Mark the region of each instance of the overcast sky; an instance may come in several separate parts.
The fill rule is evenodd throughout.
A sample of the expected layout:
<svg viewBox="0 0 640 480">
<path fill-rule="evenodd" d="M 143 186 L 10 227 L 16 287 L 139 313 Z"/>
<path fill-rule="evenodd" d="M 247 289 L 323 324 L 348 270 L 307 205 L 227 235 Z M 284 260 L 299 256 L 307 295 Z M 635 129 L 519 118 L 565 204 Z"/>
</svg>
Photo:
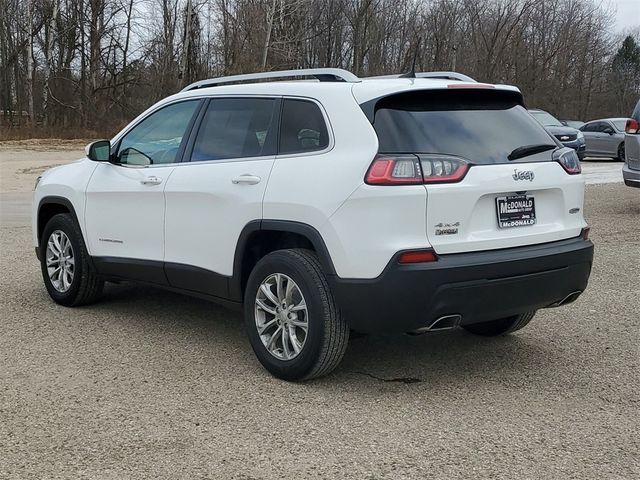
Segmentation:
<svg viewBox="0 0 640 480">
<path fill-rule="evenodd" d="M 629 27 L 640 27 L 640 0 L 604 0 L 602 4 L 606 5 L 608 1 L 617 9 L 616 20 L 616 26 L 615 24 L 616 31 L 621 31 Z"/>
</svg>

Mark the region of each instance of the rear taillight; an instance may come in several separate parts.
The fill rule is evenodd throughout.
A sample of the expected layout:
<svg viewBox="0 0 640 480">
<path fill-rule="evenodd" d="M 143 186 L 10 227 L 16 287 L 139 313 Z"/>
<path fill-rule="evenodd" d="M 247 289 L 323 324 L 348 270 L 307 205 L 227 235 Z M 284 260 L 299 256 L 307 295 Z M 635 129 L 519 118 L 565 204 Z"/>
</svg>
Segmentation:
<svg viewBox="0 0 640 480">
<path fill-rule="evenodd" d="M 419 184 L 452 183 L 462 180 L 470 167 L 470 163 L 462 158 L 445 155 L 387 155 L 379 154 L 375 158 L 369 169 L 365 178 L 366 183 L 372 185 L 410 185 Z"/>
<path fill-rule="evenodd" d="M 451 183 L 458 182 L 463 179 L 470 167 L 470 163 L 462 158 L 452 156 L 440 155 L 419 155 L 423 174 L 424 183 Z"/>
<path fill-rule="evenodd" d="M 397 156 L 377 155 L 370 167 L 365 179 L 366 183 L 373 185 L 401 185 L 422 184 L 423 182 L 419 160 L 415 155 Z"/>
<path fill-rule="evenodd" d="M 625 128 L 625 132 L 628 134 L 639 134 L 640 132 L 640 124 L 637 120 L 633 119 L 627 119 Z"/>
<path fill-rule="evenodd" d="M 558 162 L 568 174 L 573 175 L 581 173 L 581 165 L 578 157 L 576 152 L 572 149 L 568 148 L 562 148 L 554 152 L 554 160 Z"/>
<path fill-rule="evenodd" d="M 448 84 L 446 88 L 453 89 L 495 89 L 495 85 L 490 84 L 474 83 L 458 83 L 454 84 Z"/>
</svg>

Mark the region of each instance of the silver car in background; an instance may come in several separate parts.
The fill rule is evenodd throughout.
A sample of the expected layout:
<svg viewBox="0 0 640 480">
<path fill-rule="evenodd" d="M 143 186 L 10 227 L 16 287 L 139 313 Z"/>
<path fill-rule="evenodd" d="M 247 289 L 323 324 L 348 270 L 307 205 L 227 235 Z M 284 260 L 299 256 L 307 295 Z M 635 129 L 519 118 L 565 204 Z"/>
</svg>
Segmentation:
<svg viewBox="0 0 640 480">
<path fill-rule="evenodd" d="M 626 185 L 640 188 L 640 99 L 636 105 L 631 118 L 627 120 L 625 134 L 625 151 L 626 159 L 623 168 L 623 177 Z"/>
<path fill-rule="evenodd" d="M 625 157 L 625 126 L 628 118 L 609 118 L 589 121 L 578 129 L 584 134 L 586 146 L 585 156 L 590 157 L 600 157 L 617 159 L 623 162 Z"/>
</svg>

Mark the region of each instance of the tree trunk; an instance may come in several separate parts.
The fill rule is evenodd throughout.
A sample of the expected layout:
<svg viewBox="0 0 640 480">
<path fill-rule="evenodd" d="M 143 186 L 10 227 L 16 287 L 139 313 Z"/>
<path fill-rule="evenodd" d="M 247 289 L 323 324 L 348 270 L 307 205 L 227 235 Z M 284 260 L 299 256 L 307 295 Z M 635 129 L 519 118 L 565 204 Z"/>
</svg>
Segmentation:
<svg viewBox="0 0 640 480">
<path fill-rule="evenodd" d="M 267 17 L 267 24 L 265 40 L 263 48 L 261 66 L 263 71 L 266 71 L 267 60 L 274 20 L 277 0 L 272 0 L 271 8 Z"/>
<path fill-rule="evenodd" d="M 52 12 L 48 28 L 45 26 L 44 52 L 45 60 L 43 68 L 44 68 L 43 101 L 43 126 L 45 127 L 49 126 L 50 121 L 48 104 L 50 87 L 49 85 L 52 67 L 52 52 L 53 48 L 56 18 L 58 14 L 58 0 L 52 0 Z"/>
<path fill-rule="evenodd" d="M 33 19 L 34 7 L 33 0 L 29 0 L 28 9 L 28 33 L 27 56 L 26 69 L 25 88 L 27 97 L 29 122 L 31 126 L 35 125 L 34 109 L 33 86 L 35 74 L 34 63 L 33 38 L 34 38 L 33 31 Z"/>
</svg>

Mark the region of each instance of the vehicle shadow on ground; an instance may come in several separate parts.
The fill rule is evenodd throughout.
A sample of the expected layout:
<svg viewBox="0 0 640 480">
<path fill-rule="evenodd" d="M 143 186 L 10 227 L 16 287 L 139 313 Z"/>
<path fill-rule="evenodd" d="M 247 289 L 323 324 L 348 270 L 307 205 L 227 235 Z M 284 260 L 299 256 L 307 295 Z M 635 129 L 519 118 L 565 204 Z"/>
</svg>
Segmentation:
<svg viewBox="0 0 640 480">
<path fill-rule="evenodd" d="M 554 352 L 553 347 L 526 333 L 494 338 L 477 337 L 462 330 L 456 330 L 415 336 L 401 334 L 395 335 L 353 336 L 342 363 L 332 375 L 306 384 L 313 390 L 342 385 L 352 388 L 356 383 L 365 389 L 380 388 L 381 383 L 391 387 L 406 388 L 412 384 L 427 384 L 431 387 L 443 383 L 471 389 L 477 386 L 478 378 L 498 379 L 502 382 L 518 381 L 523 375 L 544 377 L 546 371 L 556 369 L 570 360 Z M 211 352 L 218 362 L 228 362 L 224 370 L 233 371 L 242 376 L 255 376 L 257 381 L 282 382 L 265 372 L 254 357 L 246 336 L 241 312 L 231 311 L 210 302 L 149 287 L 126 283 L 116 285 L 108 284 L 101 302 L 82 308 L 84 320 L 89 316 L 97 321 L 122 323 L 132 330 L 154 331 L 161 335 L 167 335 L 167 342 L 178 335 L 189 340 L 195 352 Z"/>
</svg>

